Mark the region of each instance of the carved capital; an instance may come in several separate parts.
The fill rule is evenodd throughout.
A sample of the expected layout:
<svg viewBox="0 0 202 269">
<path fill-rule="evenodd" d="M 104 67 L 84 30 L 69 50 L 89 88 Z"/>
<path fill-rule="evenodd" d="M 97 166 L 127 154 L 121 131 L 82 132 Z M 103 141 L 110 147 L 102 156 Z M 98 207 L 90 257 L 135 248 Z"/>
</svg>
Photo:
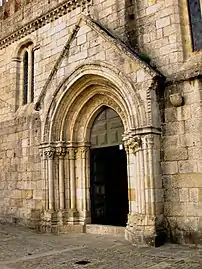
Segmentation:
<svg viewBox="0 0 202 269">
<path fill-rule="evenodd" d="M 152 148 L 154 144 L 154 136 L 152 135 L 147 135 L 146 138 L 146 143 L 148 148 Z"/>
<path fill-rule="evenodd" d="M 142 146 L 142 141 L 140 137 L 134 136 L 136 137 L 133 137 L 124 142 L 124 146 L 126 150 L 127 153 L 129 153 L 129 151 L 133 151 L 132 152 L 134 155 Z"/>
<path fill-rule="evenodd" d="M 86 153 L 88 152 L 89 148 L 84 146 L 85 147 L 80 147 L 79 149 L 80 157 L 81 159 L 85 159 L 86 157 Z"/>
<path fill-rule="evenodd" d="M 65 147 L 59 146 L 61 147 L 57 147 L 56 150 L 56 155 L 60 158 L 64 158 L 65 154 L 66 156 L 67 151 Z"/>
<path fill-rule="evenodd" d="M 46 157 L 43 150 L 40 150 L 40 154 L 41 160 L 47 159 L 46 158 Z"/>
<path fill-rule="evenodd" d="M 44 149 L 44 155 L 46 159 L 54 159 L 55 153 L 55 148 L 47 148 L 49 149 Z"/>
<path fill-rule="evenodd" d="M 68 154 L 68 158 L 69 160 L 73 160 L 77 158 L 76 157 L 77 149 L 75 148 L 68 148 L 67 150 Z"/>
</svg>

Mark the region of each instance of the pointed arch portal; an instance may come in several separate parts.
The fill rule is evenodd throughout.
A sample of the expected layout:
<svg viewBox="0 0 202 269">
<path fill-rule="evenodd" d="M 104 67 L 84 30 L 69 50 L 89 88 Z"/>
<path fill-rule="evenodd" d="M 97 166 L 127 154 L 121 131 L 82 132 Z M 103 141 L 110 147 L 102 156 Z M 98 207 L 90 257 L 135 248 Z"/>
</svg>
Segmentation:
<svg viewBox="0 0 202 269">
<path fill-rule="evenodd" d="M 70 230 L 85 231 L 86 224 L 97 223 L 125 226 L 125 235 L 128 240 L 135 242 L 154 242 L 163 223 L 163 195 L 160 170 L 160 133 L 158 129 L 151 125 L 152 118 L 149 114 L 151 107 L 155 107 L 155 92 L 153 92 L 151 103 L 147 104 L 149 93 L 146 100 L 141 100 L 140 96 L 126 78 L 116 74 L 110 69 L 103 67 L 90 66 L 89 68 L 85 66 L 78 70 L 68 78 L 54 96 L 54 100 L 48 110 L 44 125 L 41 149 L 42 153 L 43 175 L 45 186 L 45 209 L 42 216 L 41 226 L 46 230 L 55 228 L 60 231 L 66 231 Z"/>
<path fill-rule="evenodd" d="M 129 212 L 128 203 L 128 193 L 127 170 L 127 163 L 125 150 L 123 149 L 122 142 L 122 138 L 124 130 L 123 124 L 118 114 L 113 109 L 104 106 L 96 118 L 92 126 L 91 133 L 90 162 L 90 190 L 91 212 L 91 223 L 122 226 L 126 226 L 127 220 L 127 216 Z"/>
</svg>

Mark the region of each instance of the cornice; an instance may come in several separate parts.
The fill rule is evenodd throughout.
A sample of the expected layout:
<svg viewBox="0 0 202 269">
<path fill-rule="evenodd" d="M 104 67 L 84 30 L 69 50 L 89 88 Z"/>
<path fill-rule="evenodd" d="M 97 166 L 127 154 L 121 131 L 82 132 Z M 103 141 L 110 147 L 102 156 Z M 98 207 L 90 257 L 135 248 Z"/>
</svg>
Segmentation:
<svg viewBox="0 0 202 269">
<path fill-rule="evenodd" d="M 41 27 L 49 23 L 66 14 L 70 12 L 74 9 L 81 6 L 85 7 L 85 6 L 91 2 L 91 0 L 67 0 L 62 3 L 56 7 L 50 10 L 46 13 L 38 17 L 14 31 L 12 33 L 0 40 L 0 50 L 8 46 L 14 42 L 21 39 L 22 38 L 35 31 Z"/>
</svg>

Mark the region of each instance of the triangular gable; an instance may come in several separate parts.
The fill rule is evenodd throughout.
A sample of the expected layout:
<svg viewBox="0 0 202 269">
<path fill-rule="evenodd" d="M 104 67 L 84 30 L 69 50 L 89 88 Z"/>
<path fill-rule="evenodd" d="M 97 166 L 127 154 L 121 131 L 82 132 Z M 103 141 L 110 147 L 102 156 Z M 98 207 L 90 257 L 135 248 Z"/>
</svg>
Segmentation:
<svg viewBox="0 0 202 269">
<path fill-rule="evenodd" d="M 144 61 L 141 58 L 137 53 L 128 48 L 124 42 L 117 38 L 111 33 L 103 27 L 98 23 L 93 20 L 90 16 L 81 15 L 79 19 L 77 24 L 75 26 L 72 33 L 68 39 L 54 66 L 47 80 L 43 87 L 36 104 L 34 109 L 38 110 L 41 102 L 45 95 L 50 84 L 54 78 L 61 65 L 64 58 L 68 57 L 69 50 L 71 45 L 75 38 L 76 38 L 77 34 L 81 28 L 83 23 L 87 25 L 92 30 L 98 33 L 103 38 L 113 46 L 114 46 L 120 51 L 129 57 L 130 59 L 134 61 L 152 77 L 161 76 L 163 76 L 161 74 L 149 65 Z"/>
</svg>

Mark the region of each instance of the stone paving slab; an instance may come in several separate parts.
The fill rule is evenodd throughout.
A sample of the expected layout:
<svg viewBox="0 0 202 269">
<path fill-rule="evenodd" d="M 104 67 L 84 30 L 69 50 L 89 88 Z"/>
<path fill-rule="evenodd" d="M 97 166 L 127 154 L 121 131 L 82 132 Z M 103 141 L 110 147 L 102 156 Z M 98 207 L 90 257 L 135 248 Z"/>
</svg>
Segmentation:
<svg viewBox="0 0 202 269">
<path fill-rule="evenodd" d="M 141 247 L 133 246 L 123 239 L 119 237 L 105 235 L 79 234 L 58 235 L 48 234 L 41 234 L 22 227 L 4 225 L 0 225 L 0 269 L 76 269 L 81 269 L 85 268 L 92 269 L 131 269 L 129 268 L 142 269 L 146 268 L 153 269 L 191 269 L 198 268 L 202 269 L 202 249 L 185 246 L 167 244 L 159 248 Z"/>
</svg>

